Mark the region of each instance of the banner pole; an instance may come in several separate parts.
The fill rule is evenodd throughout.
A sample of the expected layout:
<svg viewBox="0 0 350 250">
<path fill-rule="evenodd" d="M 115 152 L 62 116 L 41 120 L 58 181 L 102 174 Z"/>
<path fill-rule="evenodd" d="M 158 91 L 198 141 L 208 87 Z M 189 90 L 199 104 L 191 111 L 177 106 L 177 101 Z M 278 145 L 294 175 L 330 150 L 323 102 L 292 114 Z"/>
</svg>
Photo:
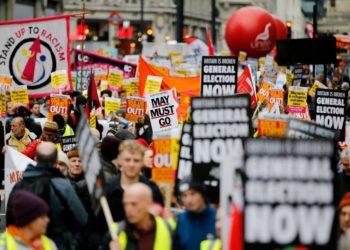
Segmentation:
<svg viewBox="0 0 350 250">
<path fill-rule="evenodd" d="M 81 47 L 82 45 L 81 52 L 81 59 L 82 57 L 81 66 L 81 70 L 80 85 L 80 89 L 81 95 L 83 91 L 82 87 L 83 83 L 83 78 L 82 76 L 84 68 L 84 48 L 86 36 L 84 33 L 85 14 L 86 9 L 85 8 L 85 0 L 83 2 L 83 7 L 81 23 L 81 28 L 83 35 L 82 33 Z"/>
<path fill-rule="evenodd" d="M 103 210 L 103 212 L 105 216 L 108 227 L 112 240 L 118 240 L 117 232 L 113 229 L 113 220 L 112 216 L 107 200 L 105 196 L 103 194 L 100 199 L 100 203 Z"/>
</svg>

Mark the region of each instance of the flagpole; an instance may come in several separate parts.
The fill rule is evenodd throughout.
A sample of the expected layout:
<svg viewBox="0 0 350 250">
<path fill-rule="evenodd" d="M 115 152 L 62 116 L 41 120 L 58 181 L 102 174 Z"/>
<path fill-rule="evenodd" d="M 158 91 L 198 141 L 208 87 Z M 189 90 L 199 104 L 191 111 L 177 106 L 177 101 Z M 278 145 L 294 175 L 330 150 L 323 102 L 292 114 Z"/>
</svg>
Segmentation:
<svg viewBox="0 0 350 250">
<path fill-rule="evenodd" d="M 84 67 L 84 48 L 85 42 L 84 35 L 86 39 L 86 35 L 84 33 L 84 26 L 86 10 L 85 7 L 85 0 L 83 2 L 83 11 L 81 12 L 82 16 L 81 23 L 81 28 L 83 35 L 82 33 L 81 48 L 81 70 L 80 75 L 81 73 L 80 82 L 80 89 L 81 95 L 83 92 L 83 87 L 82 89 L 83 81 L 83 76 L 82 78 Z"/>
</svg>

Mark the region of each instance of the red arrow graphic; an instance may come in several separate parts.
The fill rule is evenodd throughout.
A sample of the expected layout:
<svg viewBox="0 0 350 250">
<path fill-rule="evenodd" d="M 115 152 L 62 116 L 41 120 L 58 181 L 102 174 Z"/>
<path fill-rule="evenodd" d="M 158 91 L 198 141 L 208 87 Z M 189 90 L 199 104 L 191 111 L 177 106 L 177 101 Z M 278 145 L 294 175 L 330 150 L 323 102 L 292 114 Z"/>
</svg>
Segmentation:
<svg viewBox="0 0 350 250">
<path fill-rule="evenodd" d="M 32 45 L 29 49 L 31 52 L 31 54 L 27 62 L 25 67 L 21 78 L 24 80 L 30 81 L 33 82 L 35 70 L 36 61 L 36 57 L 37 53 L 41 53 L 40 42 L 40 40 L 39 35 L 35 41 L 34 41 Z"/>
</svg>

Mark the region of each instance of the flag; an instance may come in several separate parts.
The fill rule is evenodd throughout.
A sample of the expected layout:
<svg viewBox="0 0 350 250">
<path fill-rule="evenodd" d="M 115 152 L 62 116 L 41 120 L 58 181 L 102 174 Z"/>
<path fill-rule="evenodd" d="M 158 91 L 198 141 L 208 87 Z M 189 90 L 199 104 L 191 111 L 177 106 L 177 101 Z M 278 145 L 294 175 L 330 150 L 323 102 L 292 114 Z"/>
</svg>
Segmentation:
<svg viewBox="0 0 350 250">
<path fill-rule="evenodd" d="M 0 34 L 7 34 L 0 36 L 0 72 L 12 75 L 13 79 L 13 86 L 27 86 L 30 97 L 41 97 L 49 95 L 52 91 L 51 80 L 51 73 L 60 70 L 66 70 L 70 80 L 70 64 L 69 41 L 69 20 L 70 14 L 64 15 L 40 18 L 0 22 Z M 73 89 L 69 85 L 67 90 Z"/>
<path fill-rule="evenodd" d="M 215 55 L 215 51 L 214 46 L 212 42 L 211 36 L 209 31 L 208 27 L 206 27 L 207 43 L 208 48 L 208 52 L 209 56 L 213 56 Z"/>
<path fill-rule="evenodd" d="M 240 208 L 238 204 L 234 203 L 232 205 L 232 211 L 231 220 L 232 222 L 230 231 L 229 244 L 229 249 L 236 250 L 243 250 L 243 215 L 242 208 Z"/>
<path fill-rule="evenodd" d="M 91 112 L 94 108 L 97 109 L 102 106 L 101 105 L 99 99 L 96 85 L 94 77 L 91 69 L 90 74 L 90 83 L 88 89 L 88 95 L 87 102 L 85 110 L 86 115 L 88 119 L 90 118 L 90 114 Z"/>
<path fill-rule="evenodd" d="M 251 66 L 247 65 L 242 73 L 239 78 L 237 84 L 237 93 L 249 93 L 251 97 L 251 108 L 254 109 L 257 103 L 257 96 L 255 90 L 255 85 L 251 72 L 250 67 Z"/>
</svg>

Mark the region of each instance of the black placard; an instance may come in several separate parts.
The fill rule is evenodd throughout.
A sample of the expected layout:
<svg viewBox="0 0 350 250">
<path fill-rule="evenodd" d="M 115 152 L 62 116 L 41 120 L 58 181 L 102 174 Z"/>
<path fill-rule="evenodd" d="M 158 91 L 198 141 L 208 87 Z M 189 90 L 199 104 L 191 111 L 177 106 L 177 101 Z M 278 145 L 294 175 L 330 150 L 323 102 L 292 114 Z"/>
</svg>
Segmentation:
<svg viewBox="0 0 350 250">
<path fill-rule="evenodd" d="M 76 146 L 76 140 L 75 136 L 65 136 L 67 137 L 62 137 L 62 150 L 65 154 L 66 153 L 71 150 Z"/>
<path fill-rule="evenodd" d="M 294 249 L 299 245 L 314 250 L 325 250 L 336 249 L 335 243 L 337 227 L 335 196 L 334 147 L 332 141 L 320 140 L 261 139 L 247 139 L 244 148 L 245 157 L 244 170 L 246 178 L 244 178 L 244 250 L 260 250 L 283 249 L 289 248 Z"/>
<path fill-rule="evenodd" d="M 237 76 L 238 64 L 237 57 L 224 57 L 202 56 L 201 83 L 201 96 L 232 96 L 236 91 Z"/>
<path fill-rule="evenodd" d="M 230 97 L 196 97 L 192 98 L 191 110 L 192 112 L 192 129 L 191 131 L 193 144 L 192 145 L 192 180 L 204 183 L 211 202 L 217 203 L 219 200 L 219 183 L 220 175 L 219 166 L 221 162 L 229 153 L 242 148 L 242 141 L 252 135 L 251 119 L 250 112 L 250 96 L 246 94 L 242 95 L 237 95 Z"/>
<path fill-rule="evenodd" d="M 347 91 L 339 91 L 324 89 L 316 89 L 315 110 L 315 119 L 316 123 L 329 128 L 336 130 L 341 131 L 341 140 L 343 140 L 344 134 L 345 123 L 346 121 L 345 117 L 347 101 Z"/>
</svg>

